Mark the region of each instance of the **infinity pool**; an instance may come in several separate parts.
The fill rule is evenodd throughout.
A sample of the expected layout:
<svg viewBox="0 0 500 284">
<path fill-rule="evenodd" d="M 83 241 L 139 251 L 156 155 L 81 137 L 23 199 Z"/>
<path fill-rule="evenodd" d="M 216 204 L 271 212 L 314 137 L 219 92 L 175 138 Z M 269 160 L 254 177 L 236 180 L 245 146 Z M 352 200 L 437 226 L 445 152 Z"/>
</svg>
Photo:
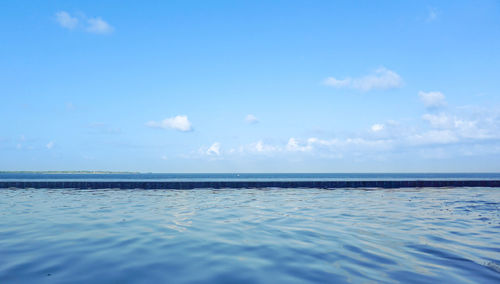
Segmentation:
<svg viewBox="0 0 500 284">
<path fill-rule="evenodd" d="M 377 189 L 373 190 L 351 189 L 328 190 L 318 189 L 128 190 L 20 189 L 0 189 L 0 283 L 193 283 L 202 282 L 225 283 L 302 283 L 383 282 L 422 283 L 436 282 L 459 283 L 500 283 L 500 188 L 422 188 L 418 189 Z"/>
</svg>

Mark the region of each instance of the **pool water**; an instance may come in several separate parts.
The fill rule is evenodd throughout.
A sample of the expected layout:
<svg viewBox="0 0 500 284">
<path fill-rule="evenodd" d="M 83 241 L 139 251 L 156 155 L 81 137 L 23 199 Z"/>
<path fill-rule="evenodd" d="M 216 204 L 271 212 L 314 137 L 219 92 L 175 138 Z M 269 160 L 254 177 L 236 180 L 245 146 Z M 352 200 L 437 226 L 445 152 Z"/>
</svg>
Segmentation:
<svg viewBox="0 0 500 284">
<path fill-rule="evenodd" d="M 447 283 L 500 283 L 500 188 L 431 188 L 409 189 L 341 189 L 335 190 L 313 189 L 263 189 L 136 190 L 0 189 L 0 283 L 238 283 L 369 283 L 378 282 L 425 283 L 441 281 Z"/>
</svg>

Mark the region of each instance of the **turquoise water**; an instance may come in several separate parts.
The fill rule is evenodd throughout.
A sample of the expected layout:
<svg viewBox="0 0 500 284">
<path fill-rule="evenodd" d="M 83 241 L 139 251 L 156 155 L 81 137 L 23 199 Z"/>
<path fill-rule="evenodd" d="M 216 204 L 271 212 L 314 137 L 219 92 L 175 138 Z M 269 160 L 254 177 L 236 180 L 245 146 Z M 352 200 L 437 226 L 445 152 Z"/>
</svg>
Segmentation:
<svg viewBox="0 0 500 284">
<path fill-rule="evenodd" d="M 379 282 L 424 283 L 434 282 L 457 283 L 498 283 L 500 279 L 500 188 L 424 188 L 420 189 L 334 190 L 308 189 L 142 190 L 4 189 L 0 189 L 0 283 L 196 283 L 202 282 L 225 283 L 342 283 L 346 282 L 363 283 Z"/>
</svg>

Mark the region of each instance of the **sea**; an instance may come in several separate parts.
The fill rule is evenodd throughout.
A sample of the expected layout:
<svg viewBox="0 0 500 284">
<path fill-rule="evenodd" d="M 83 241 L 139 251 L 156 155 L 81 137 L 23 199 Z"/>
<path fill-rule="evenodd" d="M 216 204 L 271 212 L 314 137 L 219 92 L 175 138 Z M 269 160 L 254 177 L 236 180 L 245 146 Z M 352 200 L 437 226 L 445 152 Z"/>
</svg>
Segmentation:
<svg viewBox="0 0 500 284">
<path fill-rule="evenodd" d="M 311 188 L 245 188 L 176 190 L 110 189 L 36 189 L 0 188 L 0 283 L 500 283 L 500 188 L 472 187 L 430 188 L 364 188 L 319 189 Z M 0 173 L 0 180 L 114 181 L 133 180 L 159 181 L 294 180 L 404 180 L 453 179 L 500 179 L 499 173 L 408 174 L 95 174 Z"/>
</svg>

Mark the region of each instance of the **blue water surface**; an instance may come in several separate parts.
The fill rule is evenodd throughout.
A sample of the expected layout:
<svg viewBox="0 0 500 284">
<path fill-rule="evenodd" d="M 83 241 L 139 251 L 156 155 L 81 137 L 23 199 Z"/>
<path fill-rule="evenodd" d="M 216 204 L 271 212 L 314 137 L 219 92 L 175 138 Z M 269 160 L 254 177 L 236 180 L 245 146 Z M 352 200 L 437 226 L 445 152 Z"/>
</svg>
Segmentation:
<svg viewBox="0 0 500 284">
<path fill-rule="evenodd" d="M 328 181 L 363 180 L 465 180 L 475 180 L 479 179 L 483 180 L 500 179 L 500 173 L 208 173 L 119 173 L 99 174 L 65 173 L 25 173 L 5 172 L 0 174 L 0 180 L 36 181 L 35 180 L 45 181 L 49 180 L 54 181 L 121 181 L 234 181 L 299 181 L 303 180 L 308 181 L 312 180 L 317 181 L 330 180 Z"/>
<path fill-rule="evenodd" d="M 324 190 L 320 189 L 262 189 L 135 190 L 0 189 L 0 283 L 302 283 L 306 282 L 329 283 L 500 283 L 500 188 L 440 188 L 363 190 L 359 189 Z"/>
</svg>

